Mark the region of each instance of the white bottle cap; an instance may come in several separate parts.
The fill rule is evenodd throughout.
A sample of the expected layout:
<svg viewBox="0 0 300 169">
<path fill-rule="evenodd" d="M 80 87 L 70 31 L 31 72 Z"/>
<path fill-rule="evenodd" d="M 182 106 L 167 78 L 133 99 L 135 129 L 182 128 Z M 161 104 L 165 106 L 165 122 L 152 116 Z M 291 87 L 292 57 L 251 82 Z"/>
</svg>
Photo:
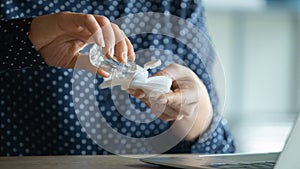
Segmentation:
<svg viewBox="0 0 300 169">
<path fill-rule="evenodd" d="M 155 60 L 153 60 L 148 62 L 144 64 L 144 69 L 148 70 L 146 69 L 152 69 L 157 67 L 161 65 L 161 60 L 159 59 Z"/>
</svg>

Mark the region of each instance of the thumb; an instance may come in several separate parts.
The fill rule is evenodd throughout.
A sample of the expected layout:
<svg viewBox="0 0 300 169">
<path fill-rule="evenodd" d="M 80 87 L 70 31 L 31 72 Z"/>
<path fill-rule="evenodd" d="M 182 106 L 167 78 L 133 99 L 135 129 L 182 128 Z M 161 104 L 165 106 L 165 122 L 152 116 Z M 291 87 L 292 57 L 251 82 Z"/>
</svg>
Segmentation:
<svg viewBox="0 0 300 169">
<path fill-rule="evenodd" d="M 74 56 L 73 60 L 70 65 L 70 68 L 79 69 L 81 69 L 89 71 L 93 73 L 95 73 L 103 77 L 109 77 L 109 73 L 92 65 L 90 62 L 89 57 L 88 55 L 82 54 L 78 53 L 80 54 Z"/>
<path fill-rule="evenodd" d="M 172 81 L 176 80 L 176 75 L 175 77 L 173 71 L 174 73 L 174 71 L 172 67 L 173 66 L 169 66 L 164 69 L 154 74 L 153 76 L 165 76 L 170 78 L 171 80 L 172 78 Z"/>
<path fill-rule="evenodd" d="M 177 64 L 172 64 L 168 66 L 164 69 L 163 70 L 156 73 L 155 76 L 166 76 L 172 79 L 172 81 L 173 81 L 184 78 L 188 75 L 187 74 L 191 73 L 191 69 L 190 71 L 187 67 Z"/>
</svg>

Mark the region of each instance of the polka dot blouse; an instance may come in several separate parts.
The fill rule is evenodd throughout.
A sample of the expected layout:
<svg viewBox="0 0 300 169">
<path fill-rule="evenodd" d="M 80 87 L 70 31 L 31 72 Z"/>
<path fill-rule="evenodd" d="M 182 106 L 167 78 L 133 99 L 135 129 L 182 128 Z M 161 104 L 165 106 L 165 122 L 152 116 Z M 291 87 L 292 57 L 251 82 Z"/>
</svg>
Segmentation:
<svg viewBox="0 0 300 169">
<path fill-rule="evenodd" d="M 66 11 L 104 15 L 112 21 L 129 14 L 141 12 L 151 12 L 169 13 L 188 20 L 201 31 L 206 32 L 202 6 L 200 0 L 184 0 L 180 1 L 156 0 L 124 0 L 120 1 L 96 0 L 77 1 L 73 0 L 60 1 L 56 0 L 49 1 L 43 0 L 0 0 L 0 111 L 0 156 L 30 155 L 64 155 L 109 154 L 109 152 L 94 143 L 82 127 L 80 121 L 84 116 L 78 116 L 75 112 L 74 103 L 77 99 L 73 97 L 72 83 L 77 79 L 73 75 L 73 70 L 53 67 L 46 65 L 41 57 L 28 39 L 28 32 L 32 19 L 36 16 Z M 199 59 L 192 50 L 179 41 L 166 36 L 148 33 L 130 37 L 135 50 L 148 49 L 168 49 L 169 53 L 164 50 L 159 50 L 146 57 L 155 58 L 160 58 L 165 66 L 169 63 L 168 60 L 171 53 L 181 58 L 185 64 L 195 72 L 207 87 L 214 110 L 214 119 L 209 130 L 201 137 L 193 141 L 182 141 L 166 153 L 230 153 L 235 151 L 234 143 L 225 120 L 218 120 L 219 114 L 217 96 L 212 82 L 208 77 L 207 69 L 211 69 L 214 55 L 207 52 L 203 59 Z M 148 123 L 136 123 L 133 119 L 141 118 L 152 113 L 139 99 L 131 98 L 139 111 L 129 113 L 130 118 L 124 118 L 120 112 L 126 112 L 126 107 L 115 108 L 117 103 L 112 100 L 116 97 L 121 100 L 119 104 L 123 104 L 128 96 L 121 94 L 117 96 L 109 89 L 101 89 L 97 88 L 94 93 L 97 99 L 97 105 L 110 125 L 120 133 L 133 137 L 150 137 L 161 133 L 168 129 L 169 123 L 157 119 Z M 85 89 L 79 95 L 88 95 L 90 89 L 100 85 L 103 80 L 100 76 L 95 78 L 95 84 L 89 84 L 82 81 L 79 85 Z M 136 62 L 142 64 L 148 61 L 144 57 L 138 57 Z M 86 99 L 79 107 L 89 106 L 90 100 Z M 129 23 L 120 27 L 126 33 Z M 148 23 L 141 23 L 139 29 L 143 29 Z M 92 73 L 83 71 L 88 78 Z M 95 111 L 88 107 L 91 112 Z M 204 64 L 210 66 L 205 68 Z M 158 71 L 154 69 L 151 73 Z"/>
</svg>

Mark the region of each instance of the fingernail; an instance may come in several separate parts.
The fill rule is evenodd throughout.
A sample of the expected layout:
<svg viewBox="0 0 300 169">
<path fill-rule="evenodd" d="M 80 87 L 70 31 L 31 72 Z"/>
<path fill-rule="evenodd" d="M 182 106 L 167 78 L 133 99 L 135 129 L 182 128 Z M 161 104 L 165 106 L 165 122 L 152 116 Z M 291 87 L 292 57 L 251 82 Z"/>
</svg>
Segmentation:
<svg viewBox="0 0 300 169">
<path fill-rule="evenodd" d="M 137 98 L 139 98 L 140 99 L 145 97 L 146 96 L 145 93 L 140 94 Z"/>
<path fill-rule="evenodd" d="M 127 63 L 128 59 L 127 55 L 128 54 L 124 53 L 122 55 L 123 62 L 126 63 Z"/>
<path fill-rule="evenodd" d="M 134 95 L 135 94 L 135 90 L 129 89 L 128 88 L 128 92 L 130 95 Z"/>
<path fill-rule="evenodd" d="M 132 56 L 132 60 L 130 61 L 134 61 L 136 57 L 135 53 L 133 52 Z"/>
<path fill-rule="evenodd" d="M 135 59 L 135 53 L 132 49 L 132 51 L 128 51 L 129 55 L 128 59 L 131 61 L 134 61 Z"/>
<path fill-rule="evenodd" d="M 110 48 L 109 50 L 109 54 L 112 58 L 114 55 L 114 48 Z"/>
<path fill-rule="evenodd" d="M 105 43 L 103 37 L 102 36 L 97 40 L 99 40 L 99 44 L 98 45 L 102 47 L 105 47 Z"/>
<path fill-rule="evenodd" d="M 177 118 L 178 120 L 182 120 L 184 116 L 183 115 L 179 115 Z"/>
<path fill-rule="evenodd" d="M 166 104 L 167 103 L 167 99 L 163 98 L 159 99 L 156 101 L 161 104 Z"/>
</svg>

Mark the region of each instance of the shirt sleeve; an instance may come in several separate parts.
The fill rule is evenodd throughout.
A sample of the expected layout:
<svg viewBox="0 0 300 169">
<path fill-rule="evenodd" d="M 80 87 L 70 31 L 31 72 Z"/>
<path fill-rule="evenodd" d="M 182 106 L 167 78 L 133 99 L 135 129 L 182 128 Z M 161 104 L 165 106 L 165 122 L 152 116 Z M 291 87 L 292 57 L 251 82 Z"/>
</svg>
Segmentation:
<svg viewBox="0 0 300 169">
<path fill-rule="evenodd" d="M 191 153 L 198 153 L 211 154 L 230 153 L 234 153 L 235 151 L 235 145 L 231 134 L 229 129 L 227 125 L 227 121 L 223 119 L 218 123 L 218 124 L 214 130 L 209 133 L 205 133 L 209 135 L 200 138 L 198 139 L 192 144 L 191 149 Z"/>
<path fill-rule="evenodd" d="M 188 153 L 207 154 L 217 154 L 230 153 L 234 153 L 236 148 L 235 147 L 234 141 L 230 132 L 229 127 L 228 129 L 226 120 L 222 119 L 216 126 L 217 127 L 212 130 L 210 130 L 200 137 L 193 141 L 182 141 L 166 153 Z M 187 147 L 189 151 L 187 152 Z"/>
<path fill-rule="evenodd" d="M 0 73 L 6 71 L 15 69 L 19 69 L 45 64 L 41 56 L 36 50 L 31 42 L 28 37 L 28 33 L 31 25 L 32 18 L 24 18 L 20 19 L 0 19 L 0 37 L 1 35 L 0 42 Z"/>
</svg>

